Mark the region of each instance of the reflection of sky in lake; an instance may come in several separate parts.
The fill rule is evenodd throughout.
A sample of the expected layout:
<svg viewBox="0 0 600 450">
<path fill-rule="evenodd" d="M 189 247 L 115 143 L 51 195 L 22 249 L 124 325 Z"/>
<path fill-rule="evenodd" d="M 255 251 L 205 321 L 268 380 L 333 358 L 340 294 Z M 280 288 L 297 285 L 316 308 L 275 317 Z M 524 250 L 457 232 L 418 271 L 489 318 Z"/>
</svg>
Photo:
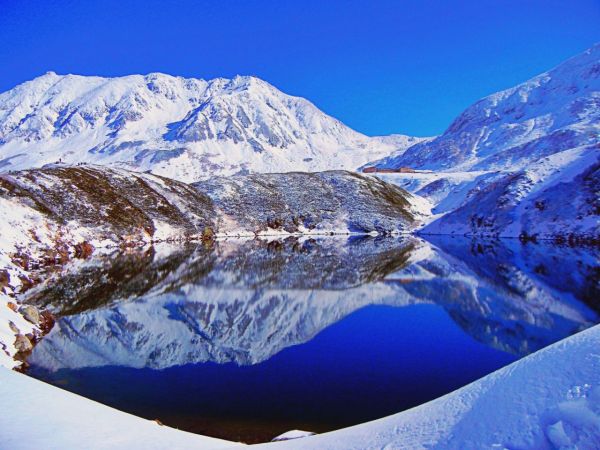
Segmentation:
<svg viewBox="0 0 600 450">
<path fill-rule="evenodd" d="M 350 243 L 333 239 L 313 241 L 219 243 L 215 248 L 182 250 L 112 258 L 66 275 L 59 290 L 40 287 L 31 298 L 63 299 L 60 307 L 65 313 L 53 331 L 32 353 L 30 374 L 118 408 L 196 432 L 247 441 L 266 440 L 293 427 L 324 431 L 384 416 L 433 399 L 598 321 L 593 302 L 596 285 L 593 254 L 580 250 L 493 243 L 477 244 L 463 240 L 438 240 L 436 248 L 420 240 L 356 240 Z M 556 257 L 573 262 L 570 274 L 552 263 Z"/>
</svg>

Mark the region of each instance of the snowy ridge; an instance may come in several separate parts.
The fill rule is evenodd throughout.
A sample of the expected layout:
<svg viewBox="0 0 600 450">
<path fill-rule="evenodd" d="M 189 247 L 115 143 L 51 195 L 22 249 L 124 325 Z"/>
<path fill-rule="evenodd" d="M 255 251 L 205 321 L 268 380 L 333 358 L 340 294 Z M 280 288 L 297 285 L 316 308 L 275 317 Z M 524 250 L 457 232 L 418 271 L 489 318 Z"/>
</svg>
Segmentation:
<svg viewBox="0 0 600 450">
<path fill-rule="evenodd" d="M 477 102 L 462 113 L 441 136 L 411 146 L 398 157 L 384 159 L 377 164 L 381 167 L 396 167 L 407 166 L 412 168 L 448 171 L 488 170 L 514 170 L 521 169 L 543 157 L 571 148 L 596 144 L 600 141 L 600 43 L 579 55 L 566 61 L 557 67 L 517 86 L 491 95 Z"/>
<path fill-rule="evenodd" d="M 384 168 L 405 167 L 434 170 L 429 173 L 382 175 L 386 181 L 394 182 L 430 202 L 433 223 L 424 229 L 424 233 L 458 234 L 549 239 L 576 242 L 597 243 L 600 239 L 597 223 L 600 210 L 598 160 L 600 145 L 600 43 L 549 71 L 515 87 L 488 96 L 465 110 L 441 136 L 415 144 L 407 149 L 371 164 Z"/>
<path fill-rule="evenodd" d="M 86 77 L 73 75 L 60 75 L 50 72 L 0 95 L 0 171 L 39 167 L 53 162 L 110 164 L 140 171 L 150 170 L 154 173 L 189 182 L 210 176 L 252 172 L 276 172 L 296 170 L 315 171 L 333 169 L 353 169 L 371 160 L 418 142 L 419 138 L 397 135 L 371 138 L 354 131 L 318 110 L 313 104 L 303 98 L 286 95 L 264 81 L 249 76 L 215 80 L 187 79 L 158 73 L 117 78 Z"/>
</svg>

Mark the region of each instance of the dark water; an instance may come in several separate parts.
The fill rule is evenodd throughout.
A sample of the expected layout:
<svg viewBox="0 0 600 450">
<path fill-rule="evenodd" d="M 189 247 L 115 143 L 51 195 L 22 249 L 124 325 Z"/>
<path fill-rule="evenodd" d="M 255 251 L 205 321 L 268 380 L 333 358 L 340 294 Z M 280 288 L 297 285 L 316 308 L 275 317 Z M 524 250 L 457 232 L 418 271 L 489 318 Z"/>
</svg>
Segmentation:
<svg viewBox="0 0 600 450">
<path fill-rule="evenodd" d="M 518 241 L 473 241 L 455 238 L 433 238 L 431 243 L 416 239 L 327 239 L 311 240 L 220 242 L 208 247 L 160 248 L 96 258 L 70 268 L 28 294 L 29 301 L 52 306 L 61 316 L 52 332 L 35 348 L 29 360 L 30 375 L 114 407 L 179 428 L 208 435 L 249 442 L 261 442 L 294 428 L 323 432 L 392 414 L 443 395 L 545 346 L 600 322 L 598 261 L 594 251 L 538 244 L 521 245 Z"/>
</svg>

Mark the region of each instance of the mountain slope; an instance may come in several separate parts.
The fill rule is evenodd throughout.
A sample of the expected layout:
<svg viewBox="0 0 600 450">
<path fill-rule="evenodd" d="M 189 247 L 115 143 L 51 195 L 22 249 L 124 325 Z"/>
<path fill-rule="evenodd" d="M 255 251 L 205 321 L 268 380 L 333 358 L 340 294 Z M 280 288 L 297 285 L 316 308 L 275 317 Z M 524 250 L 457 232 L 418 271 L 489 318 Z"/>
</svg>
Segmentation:
<svg viewBox="0 0 600 450">
<path fill-rule="evenodd" d="M 600 239 L 597 223 L 600 211 L 598 191 L 598 171 L 600 143 L 600 44 L 568 60 L 555 68 L 513 88 L 490 95 L 465 110 L 441 136 L 415 144 L 404 151 L 373 163 L 380 168 L 408 167 L 436 171 L 432 173 L 385 175 L 384 179 L 398 184 L 430 201 L 434 218 L 444 216 L 425 228 L 425 232 L 473 234 L 511 237 L 526 236 L 563 240 L 568 239 L 596 242 Z"/>
<path fill-rule="evenodd" d="M 424 229 L 424 233 L 443 234 L 453 233 L 505 237 L 518 237 L 522 239 L 549 239 L 561 242 L 594 244 L 600 242 L 599 218 L 600 214 L 600 160 L 598 151 L 600 147 L 582 147 L 562 152 L 541 160 L 527 169 L 509 174 L 473 193 L 471 199 L 453 211 L 430 224 Z"/>
<path fill-rule="evenodd" d="M 412 146 L 399 156 L 382 160 L 377 164 L 381 167 L 395 167 L 406 166 L 419 169 L 464 171 L 469 170 L 514 170 L 521 169 L 543 157 L 571 148 L 600 143 L 600 43 L 579 55 L 570 59 L 553 69 L 512 88 L 493 94 L 478 101 L 456 118 L 445 132 L 438 137 Z"/>
<path fill-rule="evenodd" d="M 278 172 L 296 170 L 353 169 L 371 160 L 414 143 L 419 139 L 400 135 L 370 138 L 352 130 L 337 120 L 326 115 L 305 99 L 286 95 L 262 80 L 252 77 L 219 78 L 211 80 L 187 79 L 161 74 L 135 75 L 118 78 L 87 77 L 71 75 L 61 76 L 50 72 L 0 95 L 0 170 L 31 168 L 54 162 L 111 164 L 139 171 L 151 170 L 155 173 L 184 181 L 194 181 L 213 174 L 226 175 L 242 172 Z"/>
</svg>

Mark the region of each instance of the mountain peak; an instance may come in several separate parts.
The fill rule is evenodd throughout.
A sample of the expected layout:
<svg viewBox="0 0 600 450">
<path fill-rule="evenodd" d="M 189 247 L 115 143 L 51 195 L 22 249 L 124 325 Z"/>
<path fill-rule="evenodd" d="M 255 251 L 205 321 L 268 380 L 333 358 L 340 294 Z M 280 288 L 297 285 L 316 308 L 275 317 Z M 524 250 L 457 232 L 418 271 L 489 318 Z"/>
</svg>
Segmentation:
<svg viewBox="0 0 600 450">
<path fill-rule="evenodd" d="M 178 77 L 157 72 L 148 74 L 108 78 L 90 76 L 46 74 L 0 95 L 0 171 L 37 167 L 60 160 L 69 163 L 88 162 L 113 165 L 141 171 L 149 170 L 181 180 L 192 181 L 210 176 L 252 172 L 276 172 L 298 170 L 352 169 L 397 149 L 398 140 L 373 139 L 356 132 L 319 110 L 307 100 L 287 95 L 258 77 L 238 75 L 230 79 L 220 78 L 209 80 Z"/>
</svg>

